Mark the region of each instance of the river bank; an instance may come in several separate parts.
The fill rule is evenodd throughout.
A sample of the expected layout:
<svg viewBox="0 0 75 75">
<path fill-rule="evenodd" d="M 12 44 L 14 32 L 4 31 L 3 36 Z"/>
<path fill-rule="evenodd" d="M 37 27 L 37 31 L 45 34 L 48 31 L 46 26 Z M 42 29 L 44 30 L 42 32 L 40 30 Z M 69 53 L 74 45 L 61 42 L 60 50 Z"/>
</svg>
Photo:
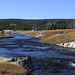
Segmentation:
<svg viewBox="0 0 75 75">
<path fill-rule="evenodd" d="M 0 57 L 0 75 L 23 75 L 21 74 L 25 75 L 29 72 L 28 71 L 22 67 L 17 65 L 18 64 L 15 64 L 10 61 L 12 58 L 10 58 Z M 14 36 L 3 34 L 5 33 L 0 32 L 0 39 L 10 38 L 14 38 Z M 14 71 L 14 69 L 15 69 L 15 70 Z"/>
<path fill-rule="evenodd" d="M 13 38 L 15 36 L 5 35 L 4 33 L 0 32 L 0 39 L 9 38 Z"/>
<path fill-rule="evenodd" d="M 73 75 L 74 72 L 75 74 L 75 66 L 74 68 L 75 62 L 74 64 L 75 60 L 75 55 L 74 51 L 71 51 L 73 50 L 69 48 L 65 48 L 54 45 L 49 44 L 45 44 L 40 42 L 40 38 L 38 37 L 33 37 L 20 34 L 14 33 L 9 33 L 7 34 L 13 36 L 16 38 L 9 38 L 0 40 L 0 55 L 1 57 L 14 58 L 14 60 L 13 61 L 18 59 L 18 57 L 24 57 L 20 59 L 26 58 L 27 59 L 26 55 L 27 56 L 28 56 L 32 58 L 33 63 L 34 67 L 33 66 L 34 70 L 32 75 L 47 75 L 54 74 L 58 75 L 56 74 L 62 75 L 63 72 L 64 74 L 65 75 L 66 73 L 70 74 L 68 73 L 72 73 L 72 75 Z M 28 67 L 30 65 L 31 67 L 31 61 L 30 59 Z M 16 65 L 14 64 L 17 63 L 17 62 L 14 63 L 15 62 L 11 62 L 13 63 L 12 65 Z M 3 64 L 2 62 L 1 66 Z M 28 69 L 27 67 L 26 71 Z"/>
<path fill-rule="evenodd" d="M 23 57 L 14 58 L 10 58 L 0 57 L 0 75 L 27 75 L 28 72 L 27 69 L 24 68 L 24 64 L 26 65 L 29 64 L 25 62 L 27 61 L 31 61 L 30 60 L 26 58 L 28 57 L 24 57 L 22 58 Z M 21 63 L 21 64 L 20 65 L 20 63 Z M 22 66 L 22 64 L 23 64 L 23 65 Z M 26 66 L 26 68 L 27 68 L 27 67 Z"/>
<path fill-rule="evenodd" d="M 33 37 L 42 37 L 41 43 L 54 44 L 55 45 L 63 46 L 63 47 L 71 47 L 71 48 L 75 48 L 75 29 L 61 29 L 61 30 L 45 30 L 45 31 L 43 31 L 43 32 L 42 31 L 16 31 L 14 33 L 19 33 L 19 34 L 28 35 L 28 36 L 33 36 Z M 41 33 L 41 36 L 40 33 Z M 41 33 L 42 32 L 42 33 Z"/>
</svg>

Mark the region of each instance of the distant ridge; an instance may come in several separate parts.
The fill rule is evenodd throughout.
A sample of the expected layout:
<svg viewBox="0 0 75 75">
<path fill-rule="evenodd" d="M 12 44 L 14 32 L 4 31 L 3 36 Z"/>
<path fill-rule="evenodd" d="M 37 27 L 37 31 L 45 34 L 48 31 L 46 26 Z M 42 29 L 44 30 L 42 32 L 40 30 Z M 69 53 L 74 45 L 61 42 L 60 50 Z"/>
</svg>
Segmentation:
<svg viewBox="0 0 75 75">
<path fill-rule="evenodd" d="M 67 21 L 72 20 L 72 19 L 0 19 L 0 22 L 17 22 L 27 24 L 31 24 L 29 25 L 35 24 L 36 26 L 37 23 L 42 24 L 43 23 L 48 24 L 46 23 L 50 24 L 48 23 L 52 24 L 63 23 L 65 21 Z M 73 20 L 75 21 L 75 19 L 73 19 Z"/>
</svg>

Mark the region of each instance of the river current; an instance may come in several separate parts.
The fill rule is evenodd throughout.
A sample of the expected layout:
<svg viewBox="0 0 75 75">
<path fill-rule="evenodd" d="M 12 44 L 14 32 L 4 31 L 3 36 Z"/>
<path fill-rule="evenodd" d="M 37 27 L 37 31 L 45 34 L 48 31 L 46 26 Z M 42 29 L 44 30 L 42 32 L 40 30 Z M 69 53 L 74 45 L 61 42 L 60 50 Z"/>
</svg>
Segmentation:
<svg viewBox="0 0 75 75">
<path fill-rule="evenodd" d="M 33 37 L 20 34 L 12 33 L 8 33 L 8 34 L 13 36 L 16 38 L 8 38 L 0 40 L 0 56 L 3 57 L 9 57 L 7 58 L 16 57 L 23 57 L 28 56 L 32 57 L 34 66 L 35 66 L 35 69 L 33 75 L 75 75 L 75 49 L 69 48 L 65 48 L 54 45 L 40 43 L 41 38 L 37 37 Z"/>
</svg>

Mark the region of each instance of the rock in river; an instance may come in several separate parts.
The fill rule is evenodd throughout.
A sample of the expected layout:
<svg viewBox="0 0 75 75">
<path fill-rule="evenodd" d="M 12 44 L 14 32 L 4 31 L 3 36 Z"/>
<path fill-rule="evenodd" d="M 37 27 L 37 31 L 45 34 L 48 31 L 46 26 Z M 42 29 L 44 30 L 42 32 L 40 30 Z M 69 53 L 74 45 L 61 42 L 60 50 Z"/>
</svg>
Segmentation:
<svg viewBox="0 0 75 75">
<path fill-rule="evenodd" d="M 10 62 L 11 60 L 11 64 L 15 64 L 22 67 L 27 70 L 30 71 L 34 70 L 34 68 L 33 63 L 31 57 L 27 56 L 28 57 L 19 57 L 11 58 Z"/>
</svg>

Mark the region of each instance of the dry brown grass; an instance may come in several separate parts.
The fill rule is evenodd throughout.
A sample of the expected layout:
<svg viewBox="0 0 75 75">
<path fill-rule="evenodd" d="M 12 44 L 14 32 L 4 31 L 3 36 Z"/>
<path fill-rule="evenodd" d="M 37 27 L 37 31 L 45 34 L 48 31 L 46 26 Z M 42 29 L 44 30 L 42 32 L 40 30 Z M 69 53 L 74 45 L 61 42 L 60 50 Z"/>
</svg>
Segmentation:
<svg viewBox="0 0 75 75">
<path fill-rule="evenodd" d="M 66 29 L 64 30 L 50 30 L 45 32 L 45 35 L 41 41 L 43 43 L 55 44 L 59 44 L 68 42 L 75 41 L 75 29 Z"/>
<path fill-rule="evenodd" d="M 6 74 L 7 75 L 7 74 L 12 75 L 26 75 L 27 71 L 23 68 L 12 64 L 4 63 L 0 63 L 0 75 Z"/>
<path fill-rule="evenodd" d="M 0 63 L 9 63 L 7 59 L 9 58 L 0 57 Z"/>
<path fill-rule="evenodd" d="M 7 35 L 2 34 L 4 33 L 0 33 L 0 39 L 9 38 L 13 38 L 13 36 Z"/>
<path fill-rule="evenodd" d="M 46 30 L 44 34 L 46 35 L 43 37 L 47 37 L 59 34 L 69 33 L 70 32 L 75 31 L 75 29 L 63 29 L 59 30 Z"/>
<path fill-rule="evenodd" d="M 26 31 L 22 30 L 24 31 L 16 31 L 15 33 L 23 34 L 24 35 L 33 36 L 34 37 L 40 34 L 40 31 Z"/>
<path fill-rule="evenodd" d="M 26 70 L 23 68 L 19 66 L 13 64 L 12 65 L 10 61 L 7 60 L 10 58 L 0 57 L 0 75 L 26 75 L 27 74 L 27 70 Z"/>
</svg>

